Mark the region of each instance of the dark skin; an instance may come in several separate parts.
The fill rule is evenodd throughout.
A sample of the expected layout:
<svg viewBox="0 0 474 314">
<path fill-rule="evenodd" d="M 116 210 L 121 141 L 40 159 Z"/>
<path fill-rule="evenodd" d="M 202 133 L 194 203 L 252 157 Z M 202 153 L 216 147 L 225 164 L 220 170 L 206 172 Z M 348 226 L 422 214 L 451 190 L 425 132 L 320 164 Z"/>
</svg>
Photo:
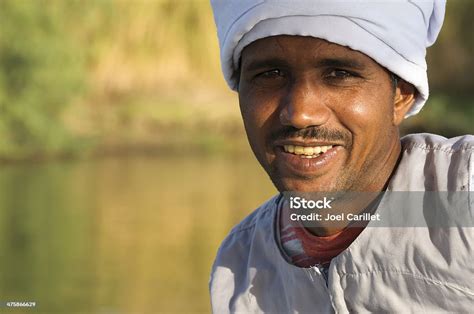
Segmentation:
<svg viewBox="0 0 474 314">
<path fill-rule="evenodd" d="M 297 36 L 275 36 L 261 39 L 250 44 L 242 51 L 239 84 L 239 97 L 240 107 L 249 142 L 256 157 L 279 191 L 319 192 L 352 191 L 378 192 L 383 190 L 397 164 L 401 149 L 399 126 L 415 99 L 415 90 L 412 85 L 400 80 L 395 87 L 388 71 L 363 53 L 317 38 Z M 333 146 L 322 158 L 307 159 L 284 151 L 283 145 L 310 146 Z M 322 225 L 312 231 L 317 234 L 326 235 L 334 233 L 341 229 Z M 352 208 L 351 212 L 361 212 L 360 208 Z"/>
</svg>

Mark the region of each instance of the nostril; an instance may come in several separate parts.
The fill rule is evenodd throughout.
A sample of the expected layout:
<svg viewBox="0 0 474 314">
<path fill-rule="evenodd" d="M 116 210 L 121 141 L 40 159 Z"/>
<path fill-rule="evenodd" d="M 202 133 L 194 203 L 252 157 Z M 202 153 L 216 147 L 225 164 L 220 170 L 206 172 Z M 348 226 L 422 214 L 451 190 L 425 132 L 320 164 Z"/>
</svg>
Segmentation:
<svg viewBox="0 0 474 314">
<path fill-rule="evenodd" d="M 289 126 L 299 129 L 303 129 L 316 126 L 322 126 L 330 119 L 331 111 L 320 99 L 314 99 L 314 97 L 305 97 L 307 98 L 289 99 L 288 101 L 281 109 L 279 113 L 279 119 L 282 125 Z"/>
<path fill-rule="evenodd" d="M 287 110 L 282 110 L 279 115 L 279 118 L 282 125 L 285 125 L 290 126 L 291 124 L 288 115 Z"/>
</svg>

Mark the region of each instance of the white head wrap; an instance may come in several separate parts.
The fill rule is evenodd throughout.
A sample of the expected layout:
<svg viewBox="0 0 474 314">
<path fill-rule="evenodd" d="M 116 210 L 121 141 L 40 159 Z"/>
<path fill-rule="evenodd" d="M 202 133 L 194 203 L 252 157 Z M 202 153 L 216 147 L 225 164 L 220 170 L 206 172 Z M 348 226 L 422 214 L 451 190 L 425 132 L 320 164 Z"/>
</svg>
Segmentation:
<svg viewBox="0 0 474 314">
<path fill-rule="evenodd" d="M 413 115 L 419 112 L 428 98 L 429 92 L 426 61 L 426 48 L 434 43 L 440 31 L 444 18 L 446 0 L 242 0 L 211 0 L 219 38 L 222 68 L 226 81 L 233 90 L 237 89 L 236 73 L 243 48 L 258 39 L 278 35 L 296 35 L 317 37 L 362 52 L 396 75 L 415 86 L 418 91 L 415 103 L 405 117 Z"/>
</svg>

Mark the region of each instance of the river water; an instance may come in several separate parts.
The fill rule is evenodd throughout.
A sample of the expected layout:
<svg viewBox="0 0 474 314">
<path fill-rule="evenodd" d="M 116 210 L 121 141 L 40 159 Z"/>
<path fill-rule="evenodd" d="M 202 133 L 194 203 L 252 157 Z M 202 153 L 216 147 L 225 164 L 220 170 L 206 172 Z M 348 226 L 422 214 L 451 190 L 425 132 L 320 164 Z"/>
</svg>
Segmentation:
<svg viewBox="0 0 474 314">
<path fill-rule="evenodd" d="M 140 156 L 77 161 L 67 161 L 30 164 L 2 165 L 0 173 L 0 312 L 29 313 L 139 313 L 209 312 L 208 281 L 210 268 L 220 242 L 234 225 L 276 191 L 252 155 L 238 156 L 172 155 L 161 157 Z M 9 309 L 4 306 L 7 301 L 36 302 L 36 308 Z"/>
</svg>

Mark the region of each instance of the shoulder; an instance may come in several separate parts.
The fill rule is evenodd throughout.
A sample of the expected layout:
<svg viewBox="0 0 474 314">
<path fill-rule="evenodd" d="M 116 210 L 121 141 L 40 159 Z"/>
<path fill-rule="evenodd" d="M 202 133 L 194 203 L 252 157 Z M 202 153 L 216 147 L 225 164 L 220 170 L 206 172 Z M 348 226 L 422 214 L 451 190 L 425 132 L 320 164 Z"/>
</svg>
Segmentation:
<svg viewBox="0 0 474 314">
<path fill-rule="evenodd" d="M 275 210 L 280 197 L 276 195 L 256 209 L 239 223 L 233 227 L 222 243 L 217 254 L 216 261 L 230 250 L 235 249 L 238 247 L 245 246 L 250 243 L 252 232 L 253 234 L 260 223 L 265 222 L 270 222 L 273 210 Z"/>
<path fill-rule="evenodd" d="M 394 177 L 392 181 L 394 190 L 402 190 L 447 191 L 474 190 L 474 136 L 468 135 L 451 138 L 450 139 L 437 135 L 425 133 L 407 135 L 401 139 L 402 146 L 401 159 Z"/>
<path fill-rule="evenodd" d="M 244 293 L 248 286 L 249 276 L 249 266 L 252 254 L 252 250 L 260 254 L 264 247 L 265 242 L 261 238 L 261 234 L 271 235 L 272 222 L 280 197 L 277 195 L 266 202 L 254 211 L 233 228 L 221 244 L 212 267 L 209 284 L 210 295 L 213 312 L 228 312 L 234 295 L 238 295 Z"/>
<path fill-rule="evenodd" d="M 412 134 L 405 136 L 401 139 L 402 145 L 402 150 L 406 151 L 411 150 L 436 151 L 448 153 L 465 152 L 468 154 L 472 154 L 474 150 L 474 135 L 465 135 L 452 138 L 446 138 L 438 135 L 426 133 L 420 133 L 418 134 Z"/>
</svg>

